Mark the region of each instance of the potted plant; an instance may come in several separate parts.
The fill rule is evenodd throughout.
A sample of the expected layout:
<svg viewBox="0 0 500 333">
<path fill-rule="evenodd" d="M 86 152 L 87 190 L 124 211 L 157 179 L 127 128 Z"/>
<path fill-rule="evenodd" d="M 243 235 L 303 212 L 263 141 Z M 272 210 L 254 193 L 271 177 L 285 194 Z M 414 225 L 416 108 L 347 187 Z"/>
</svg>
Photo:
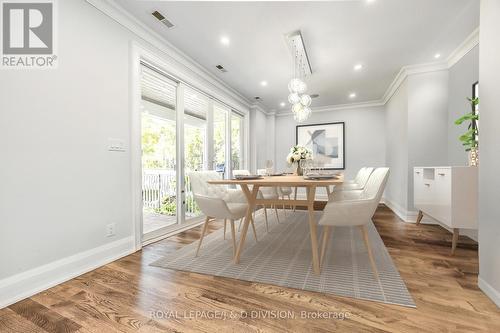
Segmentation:
<svg viewBox="0 0 500 333">
<path fill-rule="evenodd" d="M 303 176 L 303 171 L 300 165 L 300 161 L 303 160 L 312 159 L 312 151 L 302 146 L 296 145 L 291 148 L 289 153 L 287 157 L 287 163 L 292 164 L 296 163 L 296 174 L 301 176 L 302 174 Z"/>
<path fill-rule="evenodd" d="M 478 148 L 479 140 L 478 133 L 479 135 L 478 126 L 479 115 L 476 111 L 476 108 L 479 104 L 479 98 L 466 98 L 470 103 L 472 110 L 455 121 L 455 125 L 460 125 L 465 122 L 469 122 L 466 133 L 462 134 L 459 138 L 466 151 L 469 152 L 469 166 L 478 166 Z"/>
</svg>

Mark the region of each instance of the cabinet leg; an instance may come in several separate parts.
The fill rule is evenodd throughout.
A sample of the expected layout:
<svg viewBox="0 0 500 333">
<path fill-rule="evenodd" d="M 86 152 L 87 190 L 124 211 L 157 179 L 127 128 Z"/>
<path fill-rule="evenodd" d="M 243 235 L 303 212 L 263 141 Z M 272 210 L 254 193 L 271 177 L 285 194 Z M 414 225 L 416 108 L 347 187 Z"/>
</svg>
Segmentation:
<svg viewBox="0 0 500 333">
<path fill-rule="evenodd" d="M 416 222 L 417 227 L 420 224 L 423 217 L 423 212 L 420 210 L 419 210 Z"/>
<path fill-rule="evenodd" d="M 459 236 L 459 228 L 453 228 L 452 248 L 451 253 L 452 255 L 454 255 Z"/>
</svg>

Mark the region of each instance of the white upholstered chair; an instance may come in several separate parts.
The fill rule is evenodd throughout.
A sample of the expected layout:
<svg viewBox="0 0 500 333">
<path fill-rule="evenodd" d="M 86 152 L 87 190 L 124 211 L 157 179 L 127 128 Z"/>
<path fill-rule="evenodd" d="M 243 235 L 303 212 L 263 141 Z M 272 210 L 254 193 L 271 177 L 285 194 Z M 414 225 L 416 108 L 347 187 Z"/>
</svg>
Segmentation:
<svg viewBox="0 0 500 333">
<path fill-rule="evenodd" d="M 346 181 L 342 184 L 334 187 L 333 192 L 345 191 L 358 190 L 363 190 L 367 183 L 370 176 L 373 171 L 373 168 L 369 167 L 362 167 L 358 172 L 354 180 Z"/>
<path fill-rule="evenodd" d="M 370 222 L 382 197 L 389 174 L 389 168 L 378 168 L 372 172 L 364 189 L 363 190 L 349 191 L 333 193 L 329 201 L 325 207 L 323 214 L 319 222 L 324 228 L 320 256 L 321 263 L 325 256 L 332 228 L 339 226 L 352 226 L 359 227 L 363 235 L 363 237 L 368 253 L 374 275 L 378 278 L 378 274 L 368 236 L 367 224 Z"/>
<path fill-rule="evenodd" d="M 198 171 L 187 174 L 190 180 L 195 201 L 204 215 L 206 216 L 196 253 L 198 255 L 203 239 L 208 228 L 209 222 L 215 219 L 224 219 L 224 228 L 228 219 L 231 225 L 231 230 L 233 245 L 233 251 L 236 252 L 236 241 L 234 221 L 245 217 L 248 206 L 247 203 L 242 201 L 240 194 L 236 191 L 230 191 L 225 185 L 214 185 L 208 184 L 208 181 L 221 179 L 220 174 L 214 171 Z M 252 218 L 251 222 L 255 238 L 257 240 L 255 227 Z"/>
<path fill-rule="evenodd" d="M 279 199 L 278 187 L 260 187 L 259 190 L 262 195 L 263 199 Z M 276 205 L 271 205 L 271 208 L 274 208 L 278 224 L 280 222 L 278 213 Z M 265 169 L 258 169 L 257 172 L 258 175 L 265 175 L 267 174 L 267 170 Z"/>
</svg>

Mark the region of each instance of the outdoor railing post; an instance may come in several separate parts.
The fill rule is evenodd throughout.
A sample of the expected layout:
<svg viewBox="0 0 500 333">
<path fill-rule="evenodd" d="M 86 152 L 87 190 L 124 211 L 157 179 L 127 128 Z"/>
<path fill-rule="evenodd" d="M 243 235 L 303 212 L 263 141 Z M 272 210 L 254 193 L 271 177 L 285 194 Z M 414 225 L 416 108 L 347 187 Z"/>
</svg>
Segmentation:
<svg viewBox="0 0 500 333">
<path fill-rule="evenodd" d="M 158 209 L 161 209 L 161 175 L 159 172 L 158 177 Z"/>
</svg>

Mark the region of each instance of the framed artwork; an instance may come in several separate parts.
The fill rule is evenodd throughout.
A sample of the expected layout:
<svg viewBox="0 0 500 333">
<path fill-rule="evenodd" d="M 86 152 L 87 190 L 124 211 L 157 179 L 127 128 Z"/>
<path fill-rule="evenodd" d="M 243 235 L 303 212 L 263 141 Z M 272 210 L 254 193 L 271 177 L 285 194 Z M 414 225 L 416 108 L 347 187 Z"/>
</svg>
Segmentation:
<svg viewBox="0 0 500 333">
<path fill-rule="evenodd" d="M 296 126 L 296 144 L 306 147 L 311 150 L 315 161 L 321 163 L 325 169 L 337 170 L 341 170 L 345 169 L 345 122 L 336 122 L 334 123 L 317 124 L 307 125 L 300 125 Z"/>
</svg>

